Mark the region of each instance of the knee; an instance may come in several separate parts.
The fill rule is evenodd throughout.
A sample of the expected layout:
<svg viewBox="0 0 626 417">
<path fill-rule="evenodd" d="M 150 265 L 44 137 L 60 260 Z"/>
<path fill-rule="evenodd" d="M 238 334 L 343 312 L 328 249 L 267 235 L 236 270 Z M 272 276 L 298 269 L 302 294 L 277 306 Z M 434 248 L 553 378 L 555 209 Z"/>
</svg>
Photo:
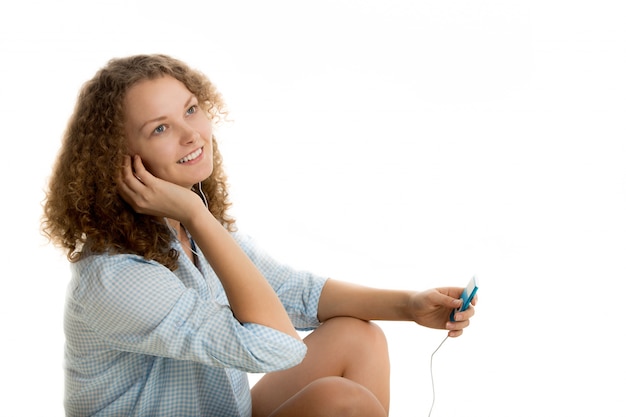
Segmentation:
<svg viewBox="0 0 626 417">
<path fill-rule="evenodd" d="M 376 324 L 372 322 L 367 322 L 359 320 L 363 324 L 364 328 L 362 331 L 364 335 L 363 337 L 367 340 L 371 342 L 375 345 L 379 345 L 387 349 L 387 342 L 386 337 L 382 329 Z"/>
<path fill-rule="evenodd" d="M 386 337 L 382 329 L 376 324 L 371 322 L 349 317 L 337 317 L 327 321 L 324 325 L 332 326 L 336 326 L 339 334 L 344 338 L 346 343 L 355 344 L 354 348 L 362 347 L 366 347 L 371 350 L 373 348 L 377 350 L 386 352 L 388 350 Z"/>
<path fill-rule="evenodd" d="M 325 377 L 317 380 L 308 385 L 304 390 L 313 397 L 319 399 L 318 405 L 320 406 L 323 415 L 331 417 L 369 416 L 373 417 L 386 416 L 387 414 L 383 407 L 373 393 L 363 386 L 346 378 L 340 377 Z"/>
</svg>

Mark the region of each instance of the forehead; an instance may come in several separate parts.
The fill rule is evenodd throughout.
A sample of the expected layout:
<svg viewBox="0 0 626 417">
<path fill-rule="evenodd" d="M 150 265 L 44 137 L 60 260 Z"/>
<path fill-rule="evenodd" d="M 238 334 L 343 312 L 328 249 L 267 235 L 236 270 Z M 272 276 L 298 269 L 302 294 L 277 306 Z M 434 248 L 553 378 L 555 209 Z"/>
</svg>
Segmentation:
<svg viewBox="0 0 626 417">
<path fill-rule="evenodd" d="M 182 82 L 170 76 L 165 76 L 152 79 L 142 80 L 129 88 L 124 99 L 124 111 L 128 122 L 134 119 L 161 117 L 172 111 L 178 111 L 189 99 L 193 95 Z"/>
</svg>

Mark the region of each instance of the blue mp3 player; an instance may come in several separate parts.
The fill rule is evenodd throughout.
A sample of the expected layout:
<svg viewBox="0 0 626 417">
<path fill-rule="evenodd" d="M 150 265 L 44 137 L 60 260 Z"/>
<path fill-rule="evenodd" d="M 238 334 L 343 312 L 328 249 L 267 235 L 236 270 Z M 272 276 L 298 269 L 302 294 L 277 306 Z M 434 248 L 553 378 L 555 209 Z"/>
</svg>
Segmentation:
<svg viewBox="0 0 626 417">
<path fill-rule="evenodd" d="M 463 302 L 461 307 L 453 310 L 450 315 L 450 320 L 455 322 L 454 315 L 458 312 L 464 311 L 468 308 L 478 289 L 478 283 L 476 277 L 472 277 L 466 288 L 463 291 L 460 298 Z"/>
</svg>

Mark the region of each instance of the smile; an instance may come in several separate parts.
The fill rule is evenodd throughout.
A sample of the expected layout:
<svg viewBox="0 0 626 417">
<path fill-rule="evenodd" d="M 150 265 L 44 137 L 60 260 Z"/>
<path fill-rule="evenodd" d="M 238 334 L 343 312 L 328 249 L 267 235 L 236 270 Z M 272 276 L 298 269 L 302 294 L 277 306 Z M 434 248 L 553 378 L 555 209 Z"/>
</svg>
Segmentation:
<svg viewBox="0 0 626 417">
<path fill-rule="evenodd" d="M 179 160 L 178 163 L 181 164 L 191 161 L 199 157 L 203 152 L 203 148 L 199 148 L 199 149 L 184 157 Z"/>
</svg>

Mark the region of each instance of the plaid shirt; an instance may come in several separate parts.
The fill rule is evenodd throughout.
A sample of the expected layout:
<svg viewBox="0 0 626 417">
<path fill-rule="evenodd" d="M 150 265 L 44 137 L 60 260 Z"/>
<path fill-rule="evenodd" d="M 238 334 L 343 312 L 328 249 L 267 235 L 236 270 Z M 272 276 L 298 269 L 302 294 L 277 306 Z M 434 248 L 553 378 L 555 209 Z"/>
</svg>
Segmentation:
<svg viewBox="0 0 626 417">
<path fill-rule="evenodd" d="M 68 416 L 249 416 L 252 411 L 247 372 L 262 373 L 289 368 L 301 362 L 306 352 L 305 344 L 273 329 L 255 324 L 239 323 L 233 315 L 221 283 L 198 248 L 198 268 L 185 255 L 180 256 L 178 269 L 173 272 L 156 262 L 134 255 L 91 255 L 72 265 L 72 279 L 68 288 L 64 323 L 66 336 L 65 363 L 66 375 L 65 408 Z M 235 232 L 234 237 L 275 290 L 297 330 L 309 330 L 318 327 L 317 306 L 325 279 L 278 263 L 266 255 L 247 237 Z M 176 242 L 172 245 L 182 254 L 182 247 Z"/>
</svg>

